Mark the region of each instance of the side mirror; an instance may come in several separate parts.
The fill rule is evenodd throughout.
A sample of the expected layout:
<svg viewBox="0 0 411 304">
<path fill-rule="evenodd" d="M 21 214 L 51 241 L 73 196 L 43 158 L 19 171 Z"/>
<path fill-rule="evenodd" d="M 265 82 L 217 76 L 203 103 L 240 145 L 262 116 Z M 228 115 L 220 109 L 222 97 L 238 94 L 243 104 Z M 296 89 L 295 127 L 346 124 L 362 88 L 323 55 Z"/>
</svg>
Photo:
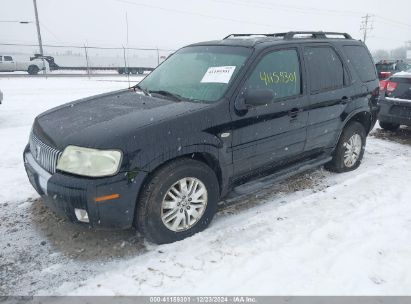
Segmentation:
<svg viewBox="0 0 411 304">
<path fill-rule="evenodd" d="M 245 102 L 247 105 L 256 106 L 266 105 L 272 101 L 274 97 L 274 94 L 272 90 L 266 89 L 250 89 L 246 94 L 245 98 Z"/>
<path fill-rule="evenodd" d="M 252 89 L 250 90 L 244 90 L 240 95 L 235 101 L 235 108 L 239 114 L 244 115 L 248 110 L 251 107 L 266 105 L 272 101 L 274 97 L 274 93 L 270 90 L 266 89 Z"/>
</svg>

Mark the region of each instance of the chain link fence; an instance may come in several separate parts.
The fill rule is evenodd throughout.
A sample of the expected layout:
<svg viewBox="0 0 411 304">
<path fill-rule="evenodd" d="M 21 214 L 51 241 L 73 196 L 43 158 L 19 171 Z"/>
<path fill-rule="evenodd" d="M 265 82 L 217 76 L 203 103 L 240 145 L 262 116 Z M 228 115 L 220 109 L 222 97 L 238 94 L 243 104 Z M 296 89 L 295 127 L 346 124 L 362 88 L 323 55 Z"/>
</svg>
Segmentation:
<svg viewBox="0 0 411 304">
<path fill-rule="evenodd" d="M 0 43 L 0 56 L 11 56 L 15 65 L 15 73 L 19 72 L 22 73 L 29 71 L 24 71 L 22 67 L 27 66 L 27 63 L 42 60 L 46 66 L 46 74 L 85 74 L 90 75 L 113 74 L 143 74 L 151 71 L 175 51 L 170 49 L 148 48 L 139 48 L 119 46 L 120 47 L 111 47 L 68 45 L 43 45 L 44 53 L 44 57 L 39 56 L 38 51 L 38 45 L 22 44 L 14 44 Z M 0 66 L 0 72 L 7 73 L 13 72 L 13 69 L 6 70 Z"/>
</svg>

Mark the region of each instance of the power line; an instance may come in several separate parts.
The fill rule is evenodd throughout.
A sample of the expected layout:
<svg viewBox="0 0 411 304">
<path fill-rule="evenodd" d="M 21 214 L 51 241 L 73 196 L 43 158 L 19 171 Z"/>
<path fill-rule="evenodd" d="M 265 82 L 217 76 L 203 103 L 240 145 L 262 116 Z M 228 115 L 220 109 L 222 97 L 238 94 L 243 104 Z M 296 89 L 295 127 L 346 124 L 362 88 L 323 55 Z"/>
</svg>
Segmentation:
<svg viewBox="0 0 411 304">
<path fill-rule="evenodd" d="M 302 6 L 296 6 L 288 5 L 281 3 L 274 3 L 270 2 L 270 3 L 258 1 L 252 1 L 254 2 L 246 1 L 238 1 L 216 0 L 210 0 L 219 3 L 226 3 L 245 6 L 257 8 L 268 9 L 276 11 L 280 9 L 287 11 L 291 11 L 302 14 L 307 14 L 307 10 L 311 14 L 329 15 L 330 13 L 343 15 L 347 15 L 351 17 L 357 17 L 353 15 L 359 15 L 363 14 L 363 12 L 336 10 L 324 9 L 312 7 Z"/>
<path fill-rule="evenodd" d="M 411 27 L 411 24 L 409 24 L 402 22 L 394 20 L 378 15 L 375 16 L 378 18 L 384 20 L 389 23 L 403 26 L 407 27 Z"/>
<path fill-rule="evenodd" d="M 176 50 L 174 49 L 170 49 L 152 48 L 148 48 L 126 47 L 114 47 L 92 46 L 88 46 L 87 44 L 87 49 L 94 49 L 115 50 L 124 50 L 122 49 L 130 50 L 151 51 L 156 51 L 173 52 Z M 44 47 L 53 48 L 67 48 L 80 49 L 84 49 L 84 46 L 74 45 L 61 45 L 43 44 Z M 0 45 L 5 46 L 23 46 L 34 47 L 38 47 L 38 44 L 24 43 L 0 43 Z"/>
<path fill-rule="evenodd" d="M 57 35 L 54 34 L 53 31 L 52 31 L 42 22 L 40 22 L 40 24 L 42 27 L 43 28 L 50 34 L 54 37 L 55 41 L 59 42 L 57 43 L 62 43 L 62 39 L 61 41 L 57 36 Z"/>
<path fill-rule="evenodd" d="M 181 14 L 197 16 L 205 18 L 220 20 L 238 23 L 245 24 L 249 24 L 267 27 L 272 28 L 279 28 L 286 29 L 285 27 L 277 26 L 279 25 L 261 23 L 238 19 L 209 15 L 201 13 L 187 11 L 171 8 L 167 8 L 149 4 L 141 3 L 134 2 L 126 0 L 114 0 L 114 1 L 128 4 L 143 7 L 160 10 Z"/>
<path fill-rule="evenodd" d="M 386 40 L 398 42 L 404 43 L 404 40 L 397 39 L 388 37 L 384 37 L 376 36 L 373 35 L 368 37 L 370 38 L 382 40 Z"/>
<path fill-rule="evenodd" d="M 31 21 L 27 21 L 11 20 L 0 20 L 0 23 L 14 23 L 25 24 L 34 23 Z"/>
</svg>

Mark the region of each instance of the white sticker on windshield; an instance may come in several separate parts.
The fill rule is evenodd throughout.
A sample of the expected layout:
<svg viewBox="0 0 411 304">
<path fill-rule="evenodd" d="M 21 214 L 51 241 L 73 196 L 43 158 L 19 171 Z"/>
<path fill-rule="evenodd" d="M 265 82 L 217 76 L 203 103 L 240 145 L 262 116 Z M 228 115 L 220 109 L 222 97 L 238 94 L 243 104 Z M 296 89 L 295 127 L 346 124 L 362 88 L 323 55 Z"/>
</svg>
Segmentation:
<svg viewBox="0 0 411 304">
<path fill-rule="evenodd" d="M 221 66 L 217 67 L 209 67 L 202 79 L 200 83 L 228 83 L 230 80 L 236 67 L 237 66 Z"/>
</svg>

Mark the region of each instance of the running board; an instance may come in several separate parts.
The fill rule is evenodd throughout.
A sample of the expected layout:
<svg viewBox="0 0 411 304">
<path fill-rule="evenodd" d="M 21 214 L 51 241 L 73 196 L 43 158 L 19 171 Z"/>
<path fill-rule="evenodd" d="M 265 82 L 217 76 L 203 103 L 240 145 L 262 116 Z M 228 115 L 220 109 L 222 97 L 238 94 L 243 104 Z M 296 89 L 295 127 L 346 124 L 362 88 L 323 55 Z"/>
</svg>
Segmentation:
<svg viewBox="0 0 411 304">
<path fill-rule="evenodd" d="M 310 159 L 277 171 L 271 174 L 268 174 L 262 177 L 254 179 L 241 185 L 237 185 L 237 187 L 245 187 L 240 192 L 236 191 L 236 186 L 233 187 L 222 200 L 218 204 L 220 208 L 224 209 L 228 207 L 238 205 L 238 199 L 242 197 L 246 197 L 255 193 L 259 192 L 261 189 L 266 188 L 267 184 L 271 184 L 282 181 L 293 176 L 307 171 L 313 169 L 317 168 L 332 160 L 332 156 L 326 156 L 320 158 Z"/>
<path fill-rule="evenodd" d="M 324 158 L 318 159 L 314 159 L 299 163 L 283 169 L 272 174 L 261 178 L 257 180 L 262 181 L 270 180 L 274 182 L 278 182 L 279 181 L 284 180 L 292 176 L 302 173 L 311 169 L 317 168 L 331 161 L 333 157 L 329 156 Z"/>
<path fill-rule="evenodd" d="M 331 161 L 333 157 L 329 156 L 324 157 L 311 159 L 288 166 L 278 170 L 271 173 L 268 172 L 261 177 L 253 178 L 252 179 L 253 182 L 263 182 L 268 180 L 273 182 L 277 182 L 288 178 L 306 171 L 312 169 L 319 167 Z M 251 177 L 247 178 L 248 177 L 244 177 L 234 181 L 234 188 L 240 184 L 244 184 L 250 182 L 251 182 Z"/>
</svg>

